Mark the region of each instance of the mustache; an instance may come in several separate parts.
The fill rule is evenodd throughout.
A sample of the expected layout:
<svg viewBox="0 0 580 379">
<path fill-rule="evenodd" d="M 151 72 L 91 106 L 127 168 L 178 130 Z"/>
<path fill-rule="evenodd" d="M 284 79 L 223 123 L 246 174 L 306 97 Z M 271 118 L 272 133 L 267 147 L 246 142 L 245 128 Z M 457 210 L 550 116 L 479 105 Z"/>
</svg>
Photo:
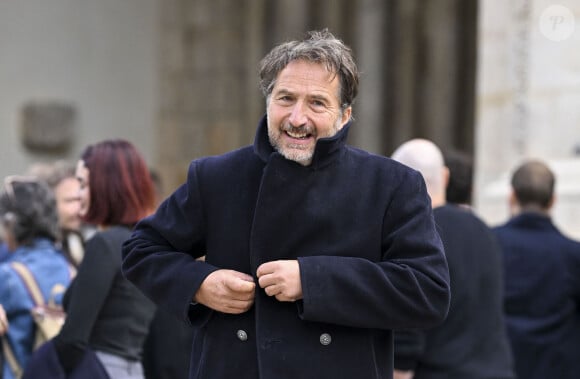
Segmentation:
<svg viewBox="0 0 580 379">
<path fill-rule="evenodd" d="M 286 123 L 282 126 L 282 130 L 286 132 L 289 132 L 297 134 L 314 134 L 314 128 L 310 126 L 306 125 L 304 125 L 297 127 L 291 125 Z"/>
</svg>

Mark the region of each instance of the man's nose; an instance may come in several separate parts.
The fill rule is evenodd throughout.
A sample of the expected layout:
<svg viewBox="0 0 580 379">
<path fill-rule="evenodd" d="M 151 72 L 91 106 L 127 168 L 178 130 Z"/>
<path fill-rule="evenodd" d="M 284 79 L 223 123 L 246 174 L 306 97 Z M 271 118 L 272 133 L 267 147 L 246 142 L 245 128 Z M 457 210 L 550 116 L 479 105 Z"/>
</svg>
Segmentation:
<svg viewBox="0 0 580 379">
<path fill-rule="evenodd" d="M 290 114 L 289 121 L 292 126 L 297 127 L 307 124 L 307 115 L 304 101 L 297 101 L 294 105 Z"/>
</svg>

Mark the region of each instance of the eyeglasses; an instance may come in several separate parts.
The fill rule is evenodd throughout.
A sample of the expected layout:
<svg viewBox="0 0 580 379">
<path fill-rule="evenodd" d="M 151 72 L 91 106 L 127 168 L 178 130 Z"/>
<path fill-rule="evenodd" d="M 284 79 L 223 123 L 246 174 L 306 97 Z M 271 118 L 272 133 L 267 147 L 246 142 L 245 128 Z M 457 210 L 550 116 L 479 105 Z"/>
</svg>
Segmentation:
<svg viewBox="0 0 580 379">
<path fill-rule="evenodd" d="M 31 176 L 13 175 L 9 175 L 4 178 L 4 190 L 9 199 L 13 200 L 15 199 L 14 188 L 15 183 L 38 183 L 38 178 Z"/>
</svg>

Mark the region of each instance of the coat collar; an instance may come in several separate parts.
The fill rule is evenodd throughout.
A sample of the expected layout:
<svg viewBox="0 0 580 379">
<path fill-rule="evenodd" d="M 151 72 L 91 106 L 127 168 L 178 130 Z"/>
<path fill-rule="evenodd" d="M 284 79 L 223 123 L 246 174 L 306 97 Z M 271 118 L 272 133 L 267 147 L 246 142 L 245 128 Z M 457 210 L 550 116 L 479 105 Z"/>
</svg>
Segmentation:
<svg viewBox="0 0 580 379">
<path fill-rule="evenodd" d="M 550 229 L 555 228 L 550 217 L 544 214 L 539 213 L 535 212 L 523 212 L 518 215 L 514 216 L 509 222 L 510 224 L 521 227 L 535 229 Z"/>
<path fill-rule="evenodd" d="M 349 121 L 336 135 L 326 138 L 322 138 L 317 141 L 311 166 L 304 167 L 315 170 L 323 167 L 333 162 L 338 159 L 345 146 L 351 122 Z M 267 118 L 265 114 L 260 120 L 256 134 L 254 144 L 254 153 L 263 161 L 267 163 L 273 155 L 281 156 L 273 147 L 269 140 L 267 128 Z M 296 162 L 291 162 L 297 165 L 300 165 Z"/>
</svg>

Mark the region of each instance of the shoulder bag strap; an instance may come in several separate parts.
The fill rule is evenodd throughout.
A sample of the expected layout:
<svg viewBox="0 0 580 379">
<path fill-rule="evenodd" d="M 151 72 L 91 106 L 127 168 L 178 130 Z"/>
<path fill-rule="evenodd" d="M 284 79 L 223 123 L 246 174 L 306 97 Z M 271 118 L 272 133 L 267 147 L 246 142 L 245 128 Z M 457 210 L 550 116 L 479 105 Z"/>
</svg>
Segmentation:
<svg viewBox="0 0 580 379">
<path fill-rule="evenodd" d="M 19 262 L 11 262 L 10 265 L 22 280 L 24 282 L 25 286 L 35 305 L 39 306 L 44 304 L 44 299 L 36 281 L 33 275 L 25 265 Z M 21 366 L 17 360 L 6 336 L 2 337 L 3 353 L 15 377 L 16 378 L 21 378 L 23 372 Z"/>
<path fill-rule="evenodd" d="M 32 299 L 36 306 L 41 306 L 45 304 L 44 298 L 35 278 L 29 269 L 23 264 L 19 262 L 11 262 L 10 264 L 23 281 Z"/>
<path fill-rule="evenodd" d="M 15 378 L 21 378 L 23 373 L 22 368 L 18 362 L 15 356 L 8 340 L 6 336 L 2 336 L 2 345 L 4 357 L 14 375 Z"/>
</svg>

